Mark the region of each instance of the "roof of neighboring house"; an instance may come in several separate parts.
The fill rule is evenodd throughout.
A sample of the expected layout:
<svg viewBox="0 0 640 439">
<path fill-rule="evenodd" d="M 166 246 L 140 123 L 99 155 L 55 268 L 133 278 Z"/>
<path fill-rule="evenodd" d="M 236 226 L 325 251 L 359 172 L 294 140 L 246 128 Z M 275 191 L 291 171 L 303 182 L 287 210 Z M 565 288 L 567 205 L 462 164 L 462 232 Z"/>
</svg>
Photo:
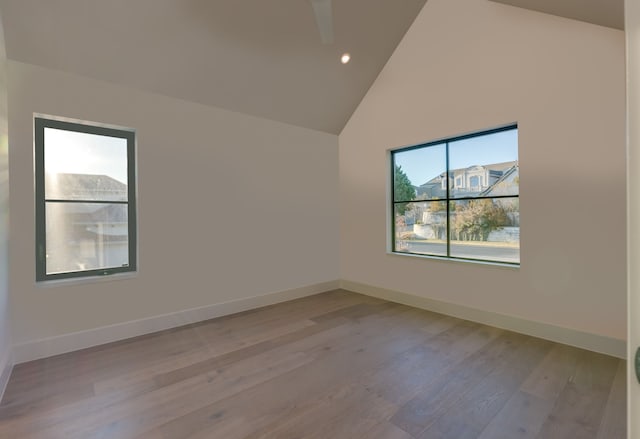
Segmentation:
<svg viewBox="0 0 640 439">
<path fill-rule="evenodd" d="M 463 168 L 459 168 L 450 170 L 449 173 L 455 175 L 463 172 L 469 169 L 477 167 L 481 167 L 487 169 L 491 171 L 501 171 L 503 172 L 513 167 L 518 165 L 518 161 L 509 161 L 507 162 L 503 162 L 491 164 L 481 165 L 473 165 Z M 444 176 L 444 172 L 417 187 L 425 186 L 430 184 L 439 183 L 441 178 Z"/>
<path fill-rule="evenodd" d="M 496 164 L 479 165 L 487 169 L 492 170 L 504 171 L 508 169 L 518 165 L 518 161 L 507 161 L 509 162 L 494 163 Z"/>
<path fill-rule="evenodd" d="M 464 168 L 460 168 L 449 171 L 450 175 L 457 175 L 467 170 L 478 167 L 486 169 L 493 175 L 498 177 L 496 181 L 483 191 L 479 193 L 473 192 L 474 196 L 506 195 L 510 195 L 512 191 L 505 187 L 502 193 L 497 193 L 503 185 L 518 175 L 518 161 L 505 162 L 483 165 L 474 165 Z M 418 198 L 426 194 L 430 197 L 434 196 L 439 198 L 443 196 L 441 188 L 441 183 L 444 173 L 442 173 L 422 185 L 415 187 Z"/>
<path fill-rule="evenodd" d="M 45 181 L 45 186 L 46 198 L 53 199 L 88 200 L 117 201 L 126 201 L 128 196 L 127 189 L 127 185 L 106 175 L 80 174 L 62 173 L 46 174 Z"/>
<path fill-rule="evenodd" d="M 516 178 L 519 174 L 519 168 L 516 161 L 516 164 L 504 172 L 500 178 L 496 182 L 486 189 L 479 194 L 480 196 L 503 195 L 510 195 L 510 193 L 503 193 L 505 194 L 498 193 L 501 187 L 502 187 L 501 183 L 507 182 L 511 179 Z M 505 192 L 509 192 L 508 190 Z"/>
</svg>

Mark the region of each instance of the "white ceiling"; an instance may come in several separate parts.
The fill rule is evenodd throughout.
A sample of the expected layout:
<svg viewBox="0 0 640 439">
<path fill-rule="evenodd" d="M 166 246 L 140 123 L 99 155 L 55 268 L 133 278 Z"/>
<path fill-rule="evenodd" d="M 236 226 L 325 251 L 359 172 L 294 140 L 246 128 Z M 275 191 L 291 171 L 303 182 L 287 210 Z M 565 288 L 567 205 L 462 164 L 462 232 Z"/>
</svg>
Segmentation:
<svg viewBox="0 0 640 439">
<path fill-rule="evenodd" d="M 334 44 L 322 45 L 310 0 L 0 0 L 8 57 L 15 60 L 61 70 L 196 102 L 332 133 L 339 133 L 427 0 L 333 0 Z M 347 66 L 340 63 L 340 55 L 346 51 L 351 52 L 352 60 Z"/>
<path fill-rule="evenodd" d="M 563 17 L 587 22 L 599 25 L 624 30 L 624 0 L 492 0 L 497 2 L 520 7 Z"/>
<path fill-rule="evenodd" d="M 333 0 L 334 44 L 322 45 L 309 0 L 0 0 L 0 12 L 5 30 L 7 54 L 10 59 L 65 71 L 165 95 L 331 133 L 339 133 L 427 0 Z M 623 0 L 493 0 L 504 3 L 618 28 L 623 24 Z M 352 53 L 352 61 L 346 65 L 339 64 L 340 55 L 346 51 Z"/>
</svg>

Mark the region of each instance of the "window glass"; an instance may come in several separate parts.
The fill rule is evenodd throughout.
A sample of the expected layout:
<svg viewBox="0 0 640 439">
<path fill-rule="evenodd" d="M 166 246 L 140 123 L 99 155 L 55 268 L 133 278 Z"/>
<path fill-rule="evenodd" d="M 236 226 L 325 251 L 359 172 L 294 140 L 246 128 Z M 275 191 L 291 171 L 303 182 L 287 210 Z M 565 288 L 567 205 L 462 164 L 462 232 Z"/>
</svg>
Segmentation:
<svg viewBox="0 0 640 439">
<path fill-rule="evenodd" d="M 45 196 L 49 199 L 65 199 L 127 201 L 127 139 L 51 128 L 44 128 L 44 142 L 46 146 L 44 150 L 45 184 Z"/>
<path fill-rule="evenodd" d="M 46 274 L 121 267 L 128 267 L 129 263 L 128 244 L 128 223 L 127 206 L 122 204 L 106 204 L 47 202 L 46 207 L 47 226 L 46 245 Z"/>
<path fill-rule="evenodd" d="M 448 143 L 449 157 L 449 173 L 456 178 L 460 178 L 469 184 L 455 187 L 450 194 L 450 198 L 464 198 L 497 195 L 518 195 L 519 191 L 518 166 L 518 146 L 517 129 L 509 130 L 452 141 Z"/>
<path fill-rule="evenodd" d="M 513 263 L 519 263 L 519 198 L 484 198 L 450 202 L 450 255 L 453 257 Z"/>
<path fill-rule="evenodd" d="M 395 246 L 394 251 L 399 252 L 447 256 L 447 223 L 446 201 L 423 201 L 425 202 L 399 203 L 395 205 Z"/>
<path fill-rule="evenodd" d="M 394 201 L 399 202 L 416 200 L 439 199 L 446 198 L 446 144 L 440 144 L 425 148 L 408 149 L 394 154 Z"/>
</svg>

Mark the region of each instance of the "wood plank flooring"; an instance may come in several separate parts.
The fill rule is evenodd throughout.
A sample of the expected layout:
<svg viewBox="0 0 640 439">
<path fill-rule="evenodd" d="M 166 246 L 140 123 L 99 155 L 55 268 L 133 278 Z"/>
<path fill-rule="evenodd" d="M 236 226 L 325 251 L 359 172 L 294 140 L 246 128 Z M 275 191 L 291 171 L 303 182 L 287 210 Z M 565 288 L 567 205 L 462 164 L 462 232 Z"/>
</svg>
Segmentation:
<svg viewBox="0 0 640 439">
<path fill-rule="evenodd" d="M 0 438 L 68 439 L 187 438 L 233 438 L 463 439 L 566 438 L 623 439 L 626 435 L 626 363 L 618 359 L 495 328 L 339 290 L 330 292 L 154 334 L 15 366 L 0 408 Z"/>
</svg>

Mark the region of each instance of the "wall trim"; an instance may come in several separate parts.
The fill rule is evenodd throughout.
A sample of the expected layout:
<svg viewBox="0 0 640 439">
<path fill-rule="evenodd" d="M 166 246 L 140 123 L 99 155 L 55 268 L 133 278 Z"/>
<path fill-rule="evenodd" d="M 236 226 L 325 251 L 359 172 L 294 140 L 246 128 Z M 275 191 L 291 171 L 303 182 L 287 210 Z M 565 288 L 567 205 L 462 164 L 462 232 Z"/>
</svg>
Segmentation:
<svg viewBox="0 0 640 439">
<path fill-rule="evenodd" d="M 339 288 L 339 281 L 335 280 L 292 289 L 184 310 L 157 316 L 115 324 L 14 345 L 13 350 L 14 365 L 22 363 L 78 350 L 164 330 L 261 307 L 325 292 Z"/>
<path fill-rule="evenodd" d="M 347 280 L 340 280 L 340 288 L 354 292 L 439 313 L 472 321 L 564 344 L 625 359 L 627 354 L 626 341 L 605 336 L 594 334 L 511 316 L 477 309 L 427 298 Z"/>
<path fill-rule="evenodd" d="M 0 403 L 2 400 L 13 369 L 13 357 L 11 347 L 5 351 L 3 358 L 0 359 Z"/>
</svg>

